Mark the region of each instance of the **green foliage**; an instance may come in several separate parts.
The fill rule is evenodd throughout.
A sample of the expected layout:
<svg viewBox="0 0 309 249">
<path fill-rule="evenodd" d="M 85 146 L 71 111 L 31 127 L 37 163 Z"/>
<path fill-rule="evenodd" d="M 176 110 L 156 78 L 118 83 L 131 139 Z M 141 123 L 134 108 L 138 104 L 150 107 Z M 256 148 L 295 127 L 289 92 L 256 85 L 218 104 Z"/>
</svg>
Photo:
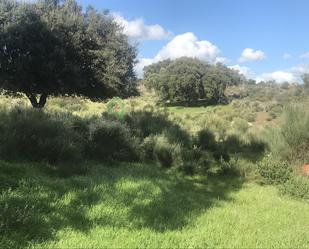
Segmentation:
<svg viewBox="0 0 309 249">
<path fill-rule="evenodd" d="M 14 180 L 14 188 L 10 190 L 1 188 L 0 192 L 1 214 L 6 205 L 6 214 L 0 216 L 0 223 L 5 225 L 6 229 L 1 229 L 0 238 L 0 248 L 79 248 L 119 247 L 133 248 L 140 247 L 147 248 L 170 247 L 202 248 L 206 246 L 213 247 L 254 248 L 258 240 L 260 247 L 285 248 L 305 248 L 308 243 L 308 220 L 307 203 L 278 195 L 276 188 L 247 182 L 243 185 L 243 179 L 236 177 L 185 177 L 170 171 L 163 171 L 145 164 L 118 164 L 113 167 L 101 163 L 91 166 L 92 170 L 85 175 L 66 178 L 47 175 L 32 164 L 7 164 L 6 168 L 15 169 L 9 172 L 2 167 L 4 163 L 0 163 L 0 174 L 3 178 L 4 185 L 8 185 L 6 179 Z M 257 230 L 257 220 L 260 232 L 250 233 Z M 245 223 L 247 232 L 243 233 Z"/>
<path fill-rule="evenodd" d="M 241 134 L 245 134 L 248 130 L 250 127 L 247 121 L 241 118 L 236 117 L 236 118 L 233 119 L 232 125 L 235 130 Z"/>
<path fill-rule="evenodd" d="M 211 132 L 207 129 L 202 129 L 197 133 L 196 140 L 196 145 L 203 150 L 207 150 L 214 151 L 217 149 L 217 144 L 215 138 L 215 137 L 212 132 Z"/>
<path fill-rule="evenodd" d="M 255 122 L 256 118 L 256 114 L 254 113 L 246 113 L 244 117 L 246 121 L 251 123 L 254 122 Z"/>
<path fill-rule="evenodd" d="M 258 170 L 260 174 L 265 180 L 266 183 L 273 184 L 282 184 L 286 182 L 291 178 L 293 170 L 292 169 L 288 162 L 284 161 L 280 161 L 276 159 L 270 155 L 269 155 L 265 157 L 258 163 Z"/>
<path fill-rule="evenodd" d="M 154 135 L 162 133 L 166 128 L 172 126 L 172 121 L 168 120 L 167 116 L 163 114 L 145 111 L 141 111 L 137 112 L 133 112 L 126 115 L 125 120 L 129 127 L 133 130 L 134 134 L 140 137 L 144 138 L 152 134 Z"/>
<path fill-rule="evenodd" d="M 106 120 L 97 120 L 99 121 L 90 124 L 89 140 L 88 147 L 88 153 L 90 158 L 103 159 L 111 159 L 123 161 L 130 161 L 138 159 L 137 152 L 137 142 L 132 135 L 130 131 L 125 125 L 121 123 L 116 121 Z"/>
<path fill-rule="evenodd" d="M 273 129 L 269 129 L 265 131 L 265 139 L 268 143 L 271 151 L 275 156 L 283 160 L 287 160 L 292 163 L 297 162 L 306 163 L 309 159 L 308 153 L 309 149 L 309 113 L 304 106 L 295 105 L 293 106 L 288 106 L 284 111 L 284 119 L 283 123 L 279 128 Z"/>
<path fill-rule="evenodd" d="M 187 149 L 186 148 L 182 148 L 181 153 L 181 161 L 177 162 L 180 164 L 178 166 L 179 170 L 183 172 L 188 175 L 192 175 L 198 173 L 207 174 L 207 170 L 209 165 L 205 158 L 206 153 L 201 150 L 195 146 L 195 147 Z"/>
<path fill-rule="evenodd" d="M 281 189 L 282 193 L 287 194 L 294 197 L 304 199 L 309 200 L 309 181 L 308 177 L 306 177 L 299 175 L 295 175 L 292 177 L 284 183 L 281 187 Z"/>
<path fill-rule="evenodd" d="M 168 100 L 172 102 L 184 102 L 188 103 L 202 99 L 208 103 L 222 103 L 226 102 L 226 98 L 224 92 L 227 86 L 237 85 L 246 80 L 237 72 L 221 64 L 211 65 L 198 60 L 198 59 L 183 57 L 173 61 L 169 60 L 157 63 L 149 66 L 144 69 L 145 74 L 144 77 L 143 84 L 150 89 L 154 89 L 161 95 L 162 100 Z"/>
<path fill-rule="evenodd" d="M 61 169 L 63 174 L 69 174 L 70 172 L 84 172 L 83 161 L 87 159 L 107 160 L 110 159 L 124 161 L 138 160 L 138 146 L 137 141 L 127 126 L 117 121 L 101 118 L 82 119 L 66 114 L 48 114 L 40 110 L 22 109 L 17 108 L 10 111 L 4 111 L 0 113 L 1 118 L 0 123 L 0 158 L 10 160 L 46 161 L 50 163 L 55 164 Z"/>
<path fill-rule="evenodd" d="M 18 191 L 13 191 L 9 189 L 5 191 L 0 194 L 0 210 L 1 214 L 0 225 L 0 229 L 2 232 L 19 231 L 25 229 L 29 223 L 35 223 L 35 205 L 29 201 L 26 203 L 20 198 L 22 194 L 17 192 Z"/>
<path fill-rule="evenodd" d="M 222 157 L 220 160 L 220 166 L 219 171 L 218 169 L 219 174 L 224 175 L 231 175 L 238 176 L 241 174 L 240 169 L 238 163 L 238 157 L 233 157 L 229 160 L 227 161 Z"/>
<path fill-rule="evenodd" d="M 304 85 L 303 85 L 305 90 L 308 91 L 309 89 L 309 74 L 304 74 L 302 77 Z"/>
<path fill-rule="evenodd" d="M 144 160 L 154 160 L 154 148 L 156 144 L 156 136 L 151 135 L 147 137 L 143 140 L 143 141 L 141 145 L 141 158 Z"/>
<path fill-rule="evenodd" d="M 179 145 L 168 142 L 170 141 L 164 136 L 160 136 L 156 137 L 156 142 L 153 150 L 154 154 L 154 156 L 158 161 L 162 167 L 167 168 L 171 167 L 176 160 L 177 156 L 179 155 L 180 149 Z"/>
<path fill-rule="evenodd" d="M 47 161 L 52 163 L 67 162 L 77 162 L 83 157 L 82 138 L 75 132 L 64 125 L 64 123 L 59 120 L 52 118 L 43 112 L 35 110 L 19 109 L 14 109 L 7 113 L 1 113 L 0 130 L 0 157 L 4 159 L 18 160 Z"/>
<path fill-rule="evenodd" d="M 187 148 L 191 146 L 191 137 L 189 133 L 177 124 L 174 124 L 164 130 L 164 134 L 170 142 L 179 144 L 180 145 Z"/>
<path fill-rule="evenodd" d="M 74 0 L 56 1 L 40 1 L 33 3 L 0 0 L 0 23 L 1 27 L 0 34 L 0 87 L 11 92 L 21 92 L 25 93 L 34 107 L 41 108 L 45 105 L 47 97 L 51 95 L 77 94 L 86 96 L 95 99 L 100 99 L 116 95 L 125 97 L 137 92 L 134 71 L 133 69 L 136 57 L 136 49 L 128 43 L 128 39 L 123 33 L 122 29 L 107 12 L 100 13 L 90 6 L 85 12 Z"/>
</svg>

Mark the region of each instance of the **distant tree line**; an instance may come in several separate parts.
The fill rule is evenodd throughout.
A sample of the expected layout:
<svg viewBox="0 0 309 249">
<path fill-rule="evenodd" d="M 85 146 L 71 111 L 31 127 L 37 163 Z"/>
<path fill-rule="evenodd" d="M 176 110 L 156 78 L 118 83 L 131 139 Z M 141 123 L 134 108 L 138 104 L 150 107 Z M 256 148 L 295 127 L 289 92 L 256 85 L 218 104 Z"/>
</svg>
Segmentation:
<svg viewBox="0 0 309 249">
<path fill-rule="evenodd" d="M 47 97 L 51 95 L 83 95 L 95 99 L 101 99 L 113 96 L 127 97 L 137 92 L 134 70 L 137 52 L 135 47 L 130 44 L 122 29 L 108 12 L 99 12 L 91 6 L 84 10 L 73 0 L 41 0 L 34 2 L 28 1 L 0 0 L 0 89 L 10 93 L 22 92 L 28 97 L 34 107 L 40 108 L 45 105 Z"/>
<path fill-rule="evenodd" d="M 256 81 L 248 80 L 236 70 L 231 69 L 224 65 L 219 63 L 213 65 L 193 58 L 183 57 L 175 60 L 165 60 L 151 65 L 144 68 L 144 80 L 141 82 L 149 89 L 153 89 L 160 94 L 161 99 L 165 101 L 178 102 L 185 102 L 189 103 L 194 101 L 203 100 L 209 103 L 214 104 L 226 102 L 225 90 L 227 87 L 242 84 L 255 84 Z"/>
</svg>

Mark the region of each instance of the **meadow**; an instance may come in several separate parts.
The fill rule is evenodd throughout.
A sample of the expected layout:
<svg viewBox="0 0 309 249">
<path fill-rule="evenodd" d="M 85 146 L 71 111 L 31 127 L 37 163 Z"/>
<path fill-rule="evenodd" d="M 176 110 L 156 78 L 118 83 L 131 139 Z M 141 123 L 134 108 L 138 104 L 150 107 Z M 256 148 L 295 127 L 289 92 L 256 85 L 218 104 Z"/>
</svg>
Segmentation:
<svg viewBox="0 0 309 249">
<path fill-rule="evenodd" d="M 181 105 L 165 107 L 152 93 L 144 92 L 141 96 L 123 100 L 126 109 L 124 117 L 108 112 L 108 103 L 97 103 L 78 97 L 66 97 L 50 98 L 45 110 L 32 110 L 24 97 L 1 96 L 0 195 L 0 247 L 5 248 L 193 248 L 304 248 L 308 247 L 309 230 L 309 179 L 300 175 L 300 166 L 308 160 L 307 154 L 309 117 L 305 97 L 296 103 L 292 100 L 284 102 L 270 98 L 266 101 L 252 95 L 231 101 L 228 105 L 186 107 Z M 247 101 L 257 104 L 247 105 Z M 293 114 L 293 123 L 289 118 Z"/>
<path fill-rule="evenodd" d="M 39 170 L 39 165 L 27 164 L 10 164 L 1 162 L 2 189 L 0 205 L 5 205 L 1 226 L 4 231 L 0 236 L 1 248 L 8 248 L 155 248 L 198 248 L 212 247 L 225 248 L 306 248 L 308 244 L 308 203 L 280 195 L 277 188 L 272 186 L 262 186 L 237 177 L 185 177 L 174 172 L 164 172 L 153 165 L 136 164 L 96 165 L 87 175 L 62 178 L 48 174 Z"/>
</svg>

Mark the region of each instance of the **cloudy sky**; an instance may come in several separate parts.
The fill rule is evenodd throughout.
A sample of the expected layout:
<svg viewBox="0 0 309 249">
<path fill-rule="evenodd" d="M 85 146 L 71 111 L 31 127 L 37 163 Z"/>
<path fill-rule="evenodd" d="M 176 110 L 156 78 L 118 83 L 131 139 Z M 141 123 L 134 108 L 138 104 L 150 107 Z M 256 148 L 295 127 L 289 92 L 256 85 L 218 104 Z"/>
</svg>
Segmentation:
<svg viewBox="0 0 309 249">
<path fill-rule="evenodd" d="M 139 44 L 139 63 L 136 67 L 137 75 L 142 76 L 143 66 L 169 58 L 173 59 L 183 56 L 195 57 L 212 63 L 221 62 L 239 71 L 248 77 L 259 80 L 268 80 L 273 79 L 279 82 L 290 81 L 300 81 L 300 75 L 309 71 L 309 33 L 307 33 L 309 0 L 165 0 L 77 0 L 84 6 L 90 4 L 101 10 L 109 9 L 122 26 L 132 42 Z"/>
</svg>

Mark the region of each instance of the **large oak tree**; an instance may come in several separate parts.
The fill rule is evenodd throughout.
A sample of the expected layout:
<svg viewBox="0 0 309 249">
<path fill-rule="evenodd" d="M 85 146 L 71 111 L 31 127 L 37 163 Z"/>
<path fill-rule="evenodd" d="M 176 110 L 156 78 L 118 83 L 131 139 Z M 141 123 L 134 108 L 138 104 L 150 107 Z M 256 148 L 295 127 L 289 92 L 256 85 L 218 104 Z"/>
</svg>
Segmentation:
<svg viewBox="0 0 309 249">
<path fill-rule="evenodd" d="M 225 90 L 228 86 L 232 86 L 248 82 L 243 75 L 240 75 L 238 71 L 229 68 L 219 63 L 214 65 L 199 60 L 194 58 L 183 57 L 178 59 L 161 61 L 144 68 L 144 80 L 142 81 L 145 86 L 158 92 L 163 100 L 168 100 L 172 102 L 184 102 L 188 103 L 193 101 L 202 100 L 214 104 L 221 103 L 226 101 Z"/>
<path fill-rule="evenodd" d="M 51 95 L 83 95 L 95 99 L 101 99 L 112 96 L 126 97 L 136 92 L 136 78 L 133 70 L 136 58 L 136 48 L 128 43 L 128 38 L 124 34 L 122 29 L 108 12 L 101 13 L 89 6 L 85 12 L 74 0 L 43 0 L 32 3 L 22 3 L 9 0 L 0 0 L 0 87 L 10 93 L 23 92 L 30 100 L 34 108 L 40 108 L 45 105 L 47 97 Z"/>
</svg>

